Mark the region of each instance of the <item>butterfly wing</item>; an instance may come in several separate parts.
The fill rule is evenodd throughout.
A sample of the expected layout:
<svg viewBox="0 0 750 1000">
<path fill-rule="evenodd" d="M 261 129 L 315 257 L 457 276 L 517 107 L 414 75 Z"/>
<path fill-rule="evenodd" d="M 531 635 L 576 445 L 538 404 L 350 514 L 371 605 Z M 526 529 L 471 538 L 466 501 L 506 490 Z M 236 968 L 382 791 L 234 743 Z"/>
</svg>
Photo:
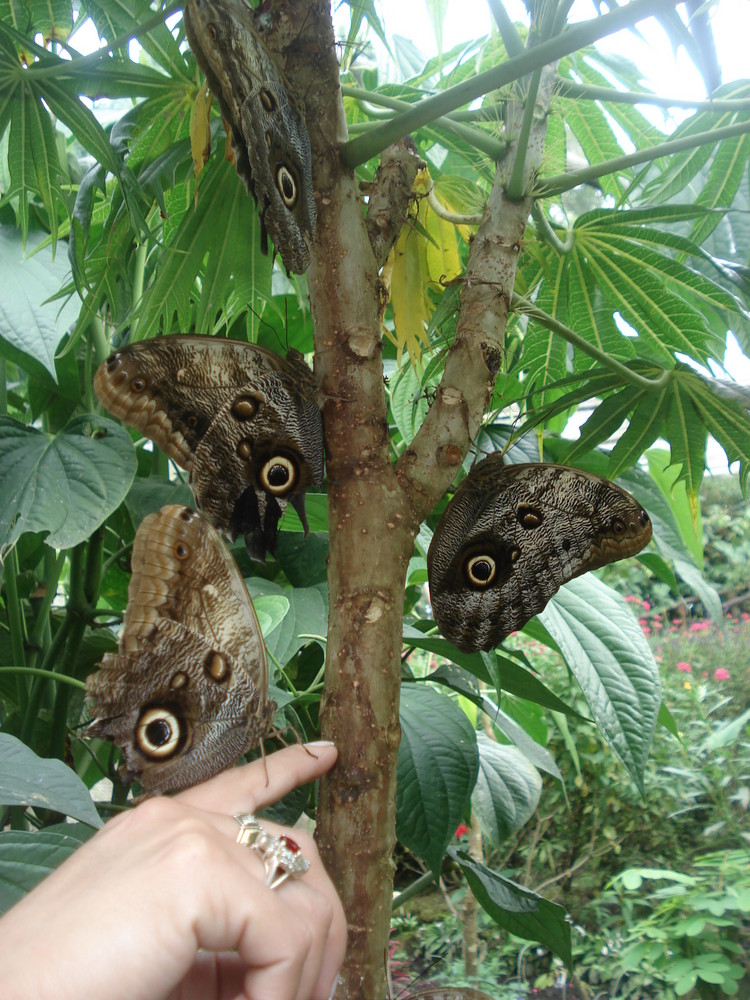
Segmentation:
<svg viewBox="0 0 750 1000">
<path fill-rule="evenodd" d="M 86 733 L 114 740 L 122 749 L 121 771 L 125 780 L 137 779 L 149 794 L 191 786 L 229 766 L 271 729 L 275 704 L 267 700 L 268 669 L 262 635 L 242 577 L 217 532 L 197 512 L 173 504 L 144 519 L 135 538 L 127 608 L 117 655 L 106 654 L 98 671 L 86 680 L 93 720 Z"/>
<path fill-rule="evenodd" d="M 286 359 L 256 345 L 194 336 L 171 336 L 129 346 L 116 352 L 98 368 L 94 382 L 98 398 L 110 412 L 154 440 L 170 458 L 188 471 L 197 503 L 215 525 L 233 538 L 244 534 L 250 555 L 262 560 L 267 549 L 274 550 L 278 523 L 288 501 L 293 503 L 305 524 L 304 494 L 308 485 L 321 483 L 323 472 L 323 432 L 313 376 L 301 356 L 291 351 Z"/>
<path fill-rule="evenodd" d="M 646 512 L 629 493 L 603 478 L 563 466 L 547 464 L 502 465 L 502 457 L 494 454 L 477 465 L 456 491 L 433 536 L 427 559 L 433 613 L 443 635 L 464 650 L 491 649 L 541 611 L 564 583 L 588 571 L 637 553 L 651 539 L 651 524 Z"/>
</svg>

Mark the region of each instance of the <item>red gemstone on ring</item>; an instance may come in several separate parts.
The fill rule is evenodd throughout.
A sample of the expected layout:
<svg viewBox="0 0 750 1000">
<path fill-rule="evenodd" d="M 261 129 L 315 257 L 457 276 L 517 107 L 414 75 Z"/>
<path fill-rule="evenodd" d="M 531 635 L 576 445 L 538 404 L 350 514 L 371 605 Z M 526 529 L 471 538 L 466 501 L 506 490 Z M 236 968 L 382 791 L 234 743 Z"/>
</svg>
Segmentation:
<svg viewBox="0 0 750 1000">
<path fill-rule="evenodd" d="M 281 836 L 280 841 L 291 853 L 295 854 L 300 853 L 301 849 L 297 843 L 294 840 L 287 836 Z"/>
</svg>

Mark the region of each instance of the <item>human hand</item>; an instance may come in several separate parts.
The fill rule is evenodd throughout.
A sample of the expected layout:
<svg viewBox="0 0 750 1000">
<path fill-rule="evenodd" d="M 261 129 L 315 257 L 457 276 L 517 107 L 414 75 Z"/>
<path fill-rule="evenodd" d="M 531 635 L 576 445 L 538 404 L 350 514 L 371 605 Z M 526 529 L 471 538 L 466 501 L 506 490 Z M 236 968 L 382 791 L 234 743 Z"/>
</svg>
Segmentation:
<svg viewBox="0 0 750 1000">
<path fill-rule="evenodd" d="M 289 832 L 311 864 L 307 874 L 287 880 L 274 891 L 266 887 L 264 866 L 257 852 L 235 842 L 239 829 L 233 814 L 258 810 L 331 769 L 338 753 L 331 744 L 313 744 L 309 754 L 302 746 L 291 746 L 266 758 L 221 774 L 174 797 L 152 798 L 110 821 L 45 880 L 0 919 L 0 994 L 4 1000 L 155 1000 L 328 1000 L 345 951 L 346 929 L 343 909 L 310 836 L 263 821 L 264 828 L 274 834 Z"/>
</svg>

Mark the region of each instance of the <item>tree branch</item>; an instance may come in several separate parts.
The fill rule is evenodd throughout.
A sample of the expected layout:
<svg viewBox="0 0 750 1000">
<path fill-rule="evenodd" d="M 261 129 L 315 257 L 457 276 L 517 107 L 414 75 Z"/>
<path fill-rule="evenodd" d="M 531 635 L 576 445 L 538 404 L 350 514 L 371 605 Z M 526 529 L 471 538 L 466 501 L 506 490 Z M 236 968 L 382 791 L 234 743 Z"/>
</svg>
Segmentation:
<svg viewBox="0 0 750 1000">
<path fill-rule="evenodd" d="M 366 161 L 402 136 L 486 94 L 600 39 L 621 29 L 631 27 L 639 21 L 663 10 L 665 2 L 674 6 L 678 0 L 632 0 L 632 2 L 609 13 L 577 24 L 555 37 L 493 68 L 470 78 L 457 85 L 426 99 L 394 119 L 347 143 L 340 151 L 344 164 L 352 168 Z"/>
<path fill-rule="evenodd" d="M 668 141 L 640 151 L 607 160 L 589 167 L 539 180 L 533 195 L 538 198 L 553 197 L 586 183 L 594 181 L 603 176 L 627 169 L 631 166 L 649 162 L 706 144 L 715 144 L 725 139 L 750 133 L 750 122 L 745 121 Z"/>
</svg>

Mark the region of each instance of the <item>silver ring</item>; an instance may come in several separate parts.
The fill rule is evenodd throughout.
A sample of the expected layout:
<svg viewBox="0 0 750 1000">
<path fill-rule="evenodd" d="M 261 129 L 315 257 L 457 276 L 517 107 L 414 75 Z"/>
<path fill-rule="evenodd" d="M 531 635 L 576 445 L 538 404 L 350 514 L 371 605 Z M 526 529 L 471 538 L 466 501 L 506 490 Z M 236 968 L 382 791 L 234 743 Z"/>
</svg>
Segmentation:
<svg viewBox="0 0 750 1000">
<path fill-rule="evenodd" d="M 268 833 L 252 813 L 239 813 L 234 816 L 240 827 L 236 842 L 257 851 L 264 865 L 265 873 L 265 884 L 271 889 L 275 889 L 290 877 L 297 877 L 309 871 L 310 863 L 302 854 L 299 845 L 288 836 L 277 837 Z"/>
</svg>

